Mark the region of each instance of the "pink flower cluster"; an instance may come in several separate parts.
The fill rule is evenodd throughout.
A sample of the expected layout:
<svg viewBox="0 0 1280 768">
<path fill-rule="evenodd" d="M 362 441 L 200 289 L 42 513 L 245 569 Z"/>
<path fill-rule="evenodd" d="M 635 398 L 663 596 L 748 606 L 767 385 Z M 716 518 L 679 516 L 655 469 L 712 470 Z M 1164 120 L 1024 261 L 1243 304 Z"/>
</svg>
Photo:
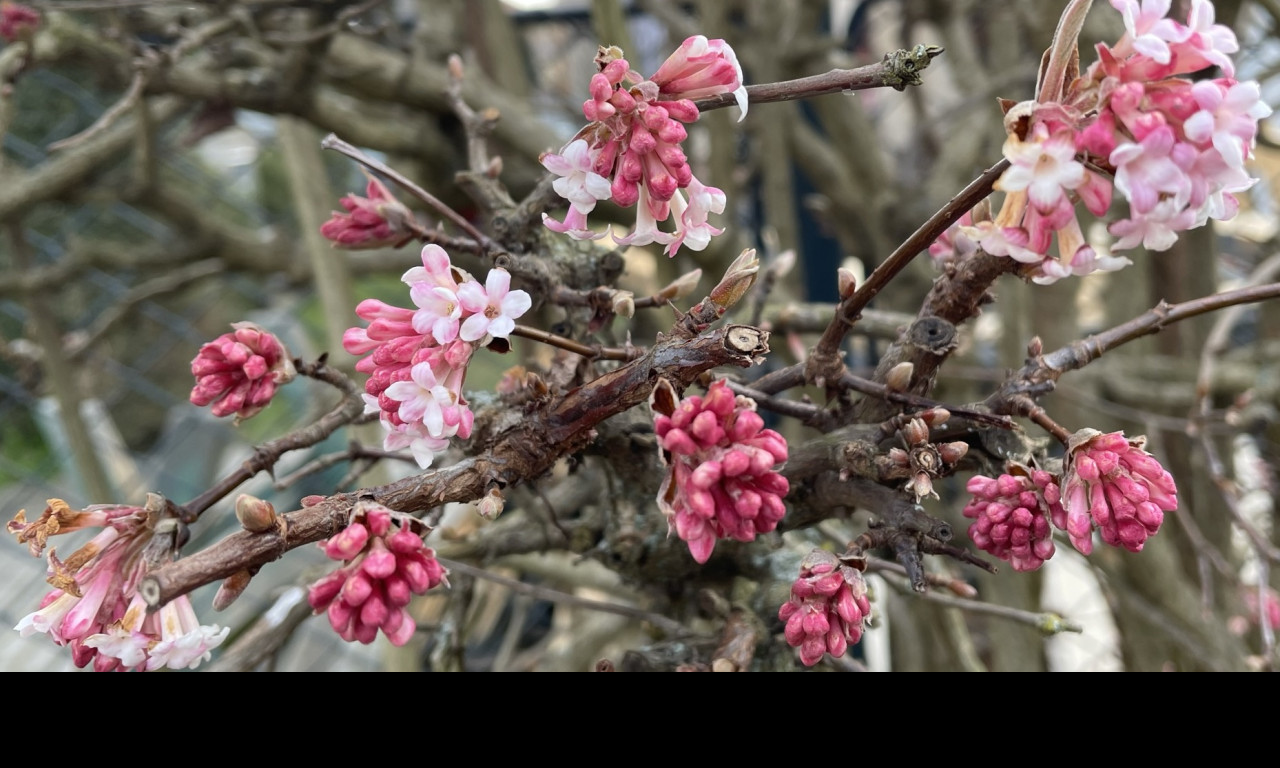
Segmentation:
<svg viewBox="0 0 1280 768">
<path fill-rule="evenodd" d="M 510 274 L 499 267 L 490 271 L 484 285 L 451 264 L 447 252 L 432 243 L 422 249 L 423 266 L 410 269 L 403 275 L 416 309 L 400 308 L 371 298 L 359 303 L 355 314 L 369 322 L 368 328 L 351 328 L 344 334 L 343 347 L 349 354 L 366 356 L 355 364 L 358 371 L 369 374 L 365 396 L 367 413 L 379 413 L 386 432 L 384 447 L 388 451 L 409 447 L 420 467 L 430 467 L 434 454 L 446 448 L 450 437 L 468 438 L 474 417 L 461 391 L 473 350 L 495 338 L 507 338 L 515 328 L 515 321 L 533 305 L 530 295 L 522 290 L 510 290 Z"/>
<path fill-rule="evenodd" d="M 1016 571 L 1035 571 L 1056 553 L 1051 528 L 1052 508 L 1045 498 L 1045 489 L 1051 485 L 1056 486 L 1054 476 L 1042 470 L 1032 470 L 1029 474 L 1003 474 L 997 479 L 978 475 L 971 478 L 966 487 L 973 497 L 963 510 L 964 516 L 976 520 L 969 528 L 969 537 L 977 547 L 1002 560 L 1008 561 Z"/>
<path fill-rule="evenodd" d="M 309 603 L 317 613 L 325 611 L 332 627 L 345 640 L 372 643 L 380 629 L 393 645 L 402 646 L 412 637 L 417 625 L 405 609 L 414 595 L 420 595 L 443 582 L 447 586 L 446 571 L 435 558 L 435 553 L 413 529 L 419 522 L 374 502 L 360 501 L 355 506 L 350 523 L 340 532 L 320 545 L 330 558 L 344 562 L 344 566 L 317 581 L 309 590 Z"/>
<path fill-rule="evenodd" d="M 45 595 L 36 611 L 22 618 L 15 627 L 24 637 L 37 633 L 47 634 L 57 645 L 70 647 L 74 664 L 81 668 L 91 665 L 95 671 L 143 671 L 164 668 L 197 668 L 226 638 L 230 629 L 201 625 L 188 598 L 184 595 L 165 604 L 156 612 L 150 612 L 136 589 L 153 564 L 147 561 L 147 550 L 160 527 L 157 514 L 152 509 L 121 505 L 92 505 L 83 510 L 73 510 L 61 499 L 52 499 L 39 519 L 28 524 L 22 511 L 6 527 L 22 543 L 27 543 L 33 555 L 40 556 L 50 536 L 99 526 L 103 530 L 63 562 L 49 550 L 49 582 L 56 588 Z M 173 537 L 172 528 L 157 535 Z"/>
<path fill-rule="evenodd" d="M 996 220 L 976 222 L 963 230 L 986 251 L 1037 266 L 1031 278 L 1047 284 L 1064 277 L 1118 269 L 1129 263 L 1128 259 L 1098 253 L 1086 242 L 1074 206 L 1078 199 L 1097 217 L 1107 213 L 1115 189 L 1128 201 L 1128 218 L 1113 222 L 1108 229 L 1117 239 L 1110 250 L 1123 250 L 1141 245 L 1152 250 L 1167 250 L 1176 240 L 1178 232 L 1203 225 L 1209 219 L 1230 219 L 1239 208 L 1235 195 L 1256 183 L 1244 167 L 1255 143 L 1258 121 L 1272 112 L 1261 100 L 1257 82 L 1236 82 L 1230 54 L 1239 48 L 1233 31 L 1214 22 L 1214 8 L 1209 0 L 1192 0 L 1187 25 L 1166 18 L 1170 0 L 1110 0 L 1124 17 L 1126 32 L 1114 47 L 1098 44 L 1098 59 L 1083 75 L 1054 93 L 1039 92 L 1037 100 L 1009 106 L 1004 122 L 1009 133 L 1003 152 L 1012 165 L 995 185 L 1007 195 Z M 1218 66 L 1226 76 L 1195 81 L 1177 77 L 1210 67 Z M 1074 36 L 1050 51 L 1060 62 L 1074 54 Z M 1066 13 L 1076 11 L 1084 0 L 1073 0 Z M 1049 255 L 1056 239 L 1057 256 Z"/>
<path fill-rule="evenodd" d="M 1137 552 L 1143 549 L 1146 539 L 1157 533 L 1164 519 L 1164 512 L 1177 509 L 1176 487 L 1171 475 L 1144 449 L 1145 437 L 1126 439 L 1122 432 L 1105 433 L 1086 428 L 1074 434 L 1069 441 L 1059 500 L 1046 489 L 1046 500 L 1052 505 L 1060 501 L 1063 516 L 1053 522 L 1066 531 L 1074 546 L 1086 556 L 1092 552 L 1092 529 L 1097 527 L 1105 543 Z"/>
<path fill-rule="evenodd" d="M 682 246 L 701 251 L 723 230 L 708 223 L 708 214 L 724 212 L 726 201 L 723 191 L 702 184 L 693 174 L 681 144 L 687 136 L 685 125 L 698 119 L 699 111 L 692 100 L 732 92 L 744 117 L 748 106 L 741 68 L 732 49 L 725 41 L 698 36 L 688 38 L 648 80 L 632 69 L 618 48 L 601 49 L 596 61 L 600 69 L 590 82 L 590 99 L 583 104 L 584 115 L 590 122 L 558 153 L 544 153 L 541 164 L 558 177 L 553 184 L 556 192 L 571 203 L 563 223 L 543 214 L 545 225 L 580 240 L 604 237 L 588 229 L 586 217 L 600 200 L 610 199 L 622 207 L 637 205 L 637 224 L 628 235 L 614 239 L 630 246 L 661 242 L 670 257 Z M 674 223 L 674 232 L 664 232 L 657 226 L 670 218 Z"/>
<path fill-rule="evenodd" d="M 190 393 L 190 402 L 198 406 L 213 404 L 212 413 L 219 417 L 235 414 L 237 422 L 254 416 L 269 404 L 278 386 L 291 380 L 297 373 L 286 347 L 274 336 L 251 322 L 232 323 L 235 330 L 203 345 L 190 365 L 196 384 Z"/>
<path fill-rule="evenodd" d="M 1137 552 L 1142 550 L 1148 537 L 1157 534 L 1166 512 L 1178 508 L 1174 480 L 1144 448 L 1145 437 L 1126 439 L 1122 432 L 1106 433 L 1084 428 L 1069 438 L 1062 477 L 1014 464 L 1016 474 L 1004 474 L 996 479 L 978 475 L 968 480 L 967 489 L 973 496 L 962 513 L 975 520 L 968 533 L 975 546 L 1011 563 L 1018 572 L 1036 570 L 1055 553 L 1050 525 L 1066 532 L 1073 546 L 1085 556 L 1093 552 L 1093 532 L 1096 528 L 1104 543 Z"/>
<path fill-rule="evenodd" d="M 735 397 L 725 380 L 716 380 L 703 396 L 689 396 L 670 412 L 656 414 L 655 431 L 660 445 L 669 455 L 670 469 L 660 488 L 658 502 L 672 529 L 687 543 L 694 559 L 701 564 L 709 559 L 718 538 L 749 542 L 758 534 L 773 531 L 786 512 L 782 499 L 789 490 L 788 481 L 774 466 L 787 460 L 788 450 L 785 439 L 776 431 L 763 428 L 763 420 L 755 410 L 755 402 L 745 397 Z"/>
<path fill-rule="evenodd" d="M 815 548 L 802 562 L 799 576 L 792 586 L 789 600 L 779 609 L 779 619 L 785 623 L 785 637 L 789 645 L 799 648 L 801 662 L 807 666 L 816 665 L 827 652 L 834 657 L 842 657 L 848 647 L 860 641 L 865 621 L 871 615 L 865 582 L 860 570 L 844 563 L 835 554 Z"/>
<path fill-rule="evenodd" d="M 385 185 L 369 174 L 365 198 L 351 193 L 339 199 L 345 212 L 336 212 L 320 227 L 321 234 L 332 242 L 335 247 L 346 249 L 371 249 L 387 247 L 399 248 L 415 237 L 408 225 L 413 221 L 412 212 L 392 195 Z"/>
<path fill-rule="evenodd" d="M 39 25 L 41 18 L 39 13 L 31 7 L 6 0 L 0 3 L 0 39 L 10 43 L 20 40 L 30 39 Z"/>
</svg>

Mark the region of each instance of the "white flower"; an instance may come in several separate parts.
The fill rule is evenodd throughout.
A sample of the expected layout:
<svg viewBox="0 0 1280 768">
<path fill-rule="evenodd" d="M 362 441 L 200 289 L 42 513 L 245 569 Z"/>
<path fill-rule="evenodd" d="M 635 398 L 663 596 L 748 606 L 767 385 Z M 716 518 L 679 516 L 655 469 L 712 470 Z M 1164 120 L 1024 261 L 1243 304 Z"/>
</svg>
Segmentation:
<svg viewBox="0 0 1280 768">
<path fill-rule="evenodd" d="M 611 195 L 610 181 L 593 170 L 593 162 L 588 143 L 582 138 L 571 142 L 562 149 L 562 154 L 548 153 L 542 156 L 541 163 L 546 169 L 559 177 L 553 183 L 554 190 L 562 197 L 570 201 L 573 207 L 582 214 L 591 213 L 598 200 L 608 199 Z"/>
<path fill-rule="evenodd" d="M 464 310 L 472 314 L 463 321 L 458 337 L 467 342 L 480 340 L 488 335 L 498 338 L 507 338 L 515 327 L 515 319 L 526 313 L 532 304 L 530 295 L 522 290 L 509 291 L 511 274 L 500 268 L 490 270 L 483 288 L 476 281 L 468 281 L 459 287 L 458 296 Z"/>
</svg>

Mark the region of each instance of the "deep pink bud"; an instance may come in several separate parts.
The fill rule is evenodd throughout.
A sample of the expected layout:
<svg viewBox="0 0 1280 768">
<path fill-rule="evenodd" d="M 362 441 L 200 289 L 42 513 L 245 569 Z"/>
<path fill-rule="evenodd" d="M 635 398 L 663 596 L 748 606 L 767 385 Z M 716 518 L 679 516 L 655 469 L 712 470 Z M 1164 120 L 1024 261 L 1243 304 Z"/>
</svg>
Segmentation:
<svg viewBox="0 0 1280 768">
<path fill-rule="evenodd" d="M 340 594 L 343 601 L 353 607 L 359 606 L 365 602 L 373 592 L 375 588 L 375 583 L 369 576 L 360 569 L 354 569 L 343 583 Z"/>
<path fill-rule="evenodd" d="M 326 553 L 331 559 L 347 561 L 352 559 L 364 549 L 369 537 L 369 531 L 362 523 L 354 522 L 322 544 Z"/>
<path fill-rule="evenodd" d="M 191 403 L 198 405 L 212 405 L 212 412 L 217 416 L 236 415 L 237 422 L 257 414 L 267 405 L 277 385 L 290 381 L 296 373 L 293 363 L 283 345 L 271 334 L 250 323 L 234 323 L 234 331 L 202 346 L 191 365 L 191 371 L 197 381 L 190 394 Z"/>
<path fill-rule="evenodd" d="M 786 455 L 785 441 L 775 432 L 760 429 L 763 423 L 749 399 L 736 397 L 723 380 L 712 383 L 704 397 L 690 395 L 676 404 L 668 401 L 654 419 L 660 443 L 670 454 L 671 467 L 659 495 L 658 504 L 668 518 L 672 530 L 687 544 L 696 561 L 705 562 L 710 556 L 719 537 L 751 542 L 758 533 L 774 530 L 786 511 L 781 498 L 788 490 L 787 480 L 776 471 L 777 454 Z"/>
</svg>

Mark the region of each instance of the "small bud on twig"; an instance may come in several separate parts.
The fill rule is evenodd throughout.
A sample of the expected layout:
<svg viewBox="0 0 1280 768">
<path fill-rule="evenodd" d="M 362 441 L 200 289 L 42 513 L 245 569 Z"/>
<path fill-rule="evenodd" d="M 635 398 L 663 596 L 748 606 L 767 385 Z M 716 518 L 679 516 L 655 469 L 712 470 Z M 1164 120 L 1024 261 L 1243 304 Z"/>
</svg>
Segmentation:
<svg viewBox="0 0 1280 768">
<path fill-rule="evenodd" d="M 725 310 L 735 305 L 754 286 L 759 270 L 759 263 L 755 249 L 745 249 L 730 265 L 721 280 L 711 291 L 709 297 L 713 303 Z"/>
<path fill-rule="evenodd" d="M 660 300 L 677 300 L 688 296 L 693 293 L 700 281 L 702 273 L 702 269 L 696 269 L 681 276 L 659 291 L 655 296 Z"/>
<path fill-rule="evenodd" d="M 631 291 L 619 290 L 613 291 L 612 302 L 612 310 L 614 314 L 623 317 L 630 318 L 634 316 L 635 308 L 634 295 Z"/>
<path fill-rule="evenodd" d="M 838 290 L 838 294 L 841 300 L 847 299 L 855 293 L 857 286 L 857 279 L 854 273 L 851 269 L 844 267 L 837 268 Z"/>
<path fill-rule="evenodd" d="M 277 516 L 273 506 L 268 502 L 247 494 L 240 494 L 237 498 L 235 504 L 235 515 L 245 530 L 254 533 L 259 533 L 275 529 Z"/>
<path fill-rule="evenodd" d="M 491 520 L 497 518 L 503 511 L 505 504 L 505 500 L 500 491 L 496 487 L 490 489 L 486 495 L 476 502 L 477 511 L 481 516 Z"/>
<path fill-rule="evenodd" d="M 891 392 L 901 393 L 906 391 L 910 384 L 914 371 L 914 364 L 910 362 L 902 362 L 893 367 L 886 375 L 885 380 L 885 386 Z"/>
<path fill-rule="evenodd" d="M 212 606 L 215 611 L 223 611 L 232 604 L 245 591 L 251 580 L 252 576 L 249 570 L 245 569 L 237 572 L 226 578 L 220 585 L 212 601 Z"/>
</svg>

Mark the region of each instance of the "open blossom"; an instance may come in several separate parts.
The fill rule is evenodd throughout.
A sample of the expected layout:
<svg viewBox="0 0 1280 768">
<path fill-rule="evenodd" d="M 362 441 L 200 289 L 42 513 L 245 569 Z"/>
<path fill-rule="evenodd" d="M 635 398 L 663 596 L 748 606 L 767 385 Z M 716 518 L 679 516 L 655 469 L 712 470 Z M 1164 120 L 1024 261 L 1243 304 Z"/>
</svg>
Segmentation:
<svg viewBox="0 0 1280 768">
<path fill-rule="evenodd" d="M 1016 571 L 1035 571 L 1055 553 L 1051 523 L 1054 514 L 1061 514 L 1060 506 L 1047 502 L 1044 489 L 1053 486 L 1052 495 L 1057 496 L 1056 478 L 1044 470 L 1024 470 L 1014 474 L 1001 474 L 997 479 L 979 475 L 971 478 L 966 487 L 973 497 L 963 510 L 964 516 L 975 520 L 968 530 L 969 536 L 977 547 L 1011 564 Z"/>
<path fill-rule="evenodd" d="M 676 405 L 670 385 L 663 379 L 656 388 L 650 405 L 656 410 L 655 433 L 671 467 L 659 490 L 658 504 L 668 519 L 669 525 L 687 544 L 696 562 L 706 563 L 718 539 L 730 538 L 747 543 L 758 534 L 773 531 L 786 512 L 782 499 L 789 490 L 788 481 L 774 466 L 787 460 L 787 442 L 777 431 L 763 428 L 763 419 L 756 413 L 754 400 L 735 396 L 724 379 L 715 381 L 704 396 L 689 396 Z"/>
<path fill-rule="evenodd" d="M 477 341 L 489 336 L 496 338 L 507 338 L 515 327 L 515 320 L 530 309 L 532 302 L 527 292 L 519 290 L 510 291 L 510 274 L 502 269 L 494 269 L 489 272 L 484 287 L 473 281 L 460 286 L 458 298 L 464 311 L 470 315 L 462 323 L 459 335 L 464 341 Z"/>
<path fill-rule="evenodd" d="M 321 234 L 332 242 L 334 247 L 346 249 L 370 249 L 402 246 L 415 236 L 410 227 L 414 217 L 409 209 L 393 196 L 381 181 L 366 173 L 368 180 L 365 197 L 353 194 L 343 196 L 339 201 L 345 212 L 335 212 L 321 227 Z"/>
<path fill-rule="evenodd" d="M 524 290 L 510 290 L 510 274 L 498 267 L 490 271 L 484 287 L 471 275 L 451 265 L 448 254 L 436 244 L 422 248 L 422 266 L 409 269 L 402 278 L 417 309 L 398 307 L 370 298 L 356 306 L 356 315 L 370 322 L 367 327 L 347 329 L 342 340 L 345 351 L 362 357 L 355 369 L 370 376 L 365 384 L 366 411 L 378 414 L 385 431 L 384 450 L 392 451 L 410 448 L 419 467 L 429 468 L 434 455 L 447 447 L 449 437 L 468 438 L 475 418 L 463 394 L 463 385 L 472 353 L 493 338 L 507 338 L 514 329 L 514 321 L 530 308 L 533 300 Z"/>
<path fill-rule="evenodd" d="M 343 562 L 343 566 L 318 580 L 309 589 L 309 603 L 316 612 L 325 612 L 332 627 L 344 640 L 371 644 L 380 630 L 396 646 L 403 646 L 416 631 L 416 624 L 406 609 L 413 595 L 421 595 L 437 585 L 448 584 L 445 570 L 436 559 L 433 550 L 425 545 L 422 535 L 414 530 L 426 528 L 416 520 L 371 501 L 361 500 L 354 506 L 351 521 L 343 530 L 320 545 L 329 558 Z"/>
<path fill-rule="evenodd" d="M 235 414 L 237 422 L 254 416 L 269 404 L 278 386 L 292 380 L 297 373 L 287 350 L 278 338 L 253 323 L 239 322 L 231 324 L 235 330 L 203 345 L 190 366 L 197 383 L 190 394 L 190 401 L 197 406 L 212 405 L 213 414 L 220 417 Z"/>
<path fill-rule="evenodd" d="M 36 611 L 22 618 L 14 628 L 24 636 L 43 632 L 57 645 L 69 647 L 76 667 L 92 666 L 98 671 L 194 668 L 211 658 L 212 651 L 226 639 L 230 629 L 200 624 L 187 596 L 178 597 L 151 613 L 137 589 L 149 571 L 172 558 L 175 527 L 171 518 L 163 518 L 164 501 L 153 494 L 145 507 L 118 505 L 95 505 L 76 511 L 60 499 L 51 499 L 39 519 L 28 523 L 22 510 L 6 527 L 38 557 L 51 536 L 97 526 L 103 530 L 64 561 L 49 549 L 49 583 L 54 586 Z"/>
<path fill-rule="evenodd" d="M 747 109 L 746 91 L 736 56 L 728 43 L 699 35 L 688 38 L 648 80 L 632 69 L 618 48 L 601 48 L 596 60 L 600 70 L 590 81 L 590 99 L 583 103 L 583 115 L 591 122 L 558 152 L 541 156 L 542 165 L 557 177 L 552 187 L 571 204 L 563 222 L 543 214 L 545 226 L 578 239 L 596 239 L 603 235 L 589 230 L 586 217 L 600 200 L 610 199 L 622 207 L 637 206 L 637 221 L 630 233 L 616 238 L 622 244 L 639 245 L 659 242 L 672 257 L 682 245 L 693 250 L 705 250 L 711 238 L 724 230 L 708 224 L 708 213 L 723 213 L 726 199 L 722 190 L 702 184 L 694 176 L 681 145 L 687 136 L 686 124 L 696 121 L 700 113 L 692 101 L 723 93 L 733 93 L 743 116 Z M 658 225 L 670 219 L 674 231 L 663 231 Z"/>
<path fill-rule="evenodd" d="M 1073 545 L 1083 554 L 1090 554 L 1093 548 L 1092 531 L 1097 529 L 1105 543 L 1137 552 L 1142 550 L 1147 539 L 1158 532 L 1166 512 L 1177 509 L 1177 491 L 1172 476 L 1144 449 L 1145 437 L 1125 438 L 1122 432 L 1104 433 L 1091 429 L 1082 429 L 1069 438 L 1059 498 L 1047 487 L 1044 496 L 1051 506 L 1059 503 L 1062 510 L 1053 522 L 1066 531 Z"/>
<path fill-rule="evenodd" d="M 1186 24 L 1168 18 L 1169 0 L 1110 0 L 1124 18 L 1126 32 L 1114 46 L 1097 45 L 1098 59 L 1079 77 L 1062 85 L 1058 92 L 1038 92 L 1036 100 L 1006 105 L 1004 155 L 1012 164 L 995 185 L 1007 195 L 995 221 L 963 230 L 986 251 L 1035 265 L 1028 275 L 1037 282 L 1049 283 L 1066 276 L 1118 269 L 1129 263 L 1124 257 L 1098 254 L 1083 236 L 1075 205 L 1080 202 L 1096 217 L 1106 215 L 1115 191 L 1128 202 L 1127 217 L 1112 221 L 1108 230 L 1117 239 L 1108 250 L 1113 252 L 1141 246 L 1153 251 L 1169 249 L 1182 231 L 1234 216 L 1239 207 L 1235 196 L 1257 182 L 1244 167 L 1252 155 L 1259 121 L 1271 114 L 1256 83 L 1237 83 L 1230 55 L 1239 48 L 1233 31 L 1214 22 L 1214 8 L 1208 0 L 1192 0 Z M 1076 39 L 1063 35 L 1050 51 L 1050 64 L 1067 62 L 1075 53 Z M 1216 65 L 1226 76 L 1194 81 L 1181 77 Z M 1077 12 L 1086 0 L 1072 0 L 1063 18 Z"/>
<path fill-rule="evenodd" d="M 835 657 L 843 656 L 849 646 L 858 643 L 863 633 L 864 623 L 870 616 L 870 604 L 861 570 L 825 550 L 815 549 L 802 562 L 799 576 L 792 586 L 789 600 L 779 609 L 779 619 L 785 623 L 785 637 L 788 644 L 799 649 L 801 661 L 807 666 L 814 666 L 828 653 Z"/>
</svg>

